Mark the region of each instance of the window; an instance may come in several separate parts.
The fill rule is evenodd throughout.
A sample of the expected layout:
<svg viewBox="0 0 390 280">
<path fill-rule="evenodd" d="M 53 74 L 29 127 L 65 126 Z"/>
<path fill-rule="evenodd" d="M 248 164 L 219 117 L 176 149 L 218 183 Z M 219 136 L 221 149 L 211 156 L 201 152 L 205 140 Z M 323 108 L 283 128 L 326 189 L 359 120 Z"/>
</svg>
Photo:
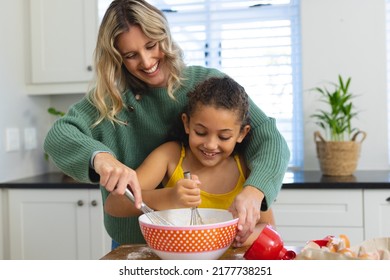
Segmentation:
<svg viewBox="0 0 390 280">
<path fill-rule="evenodd" d="M 290 168 L 299 168 L 303 167 L 303 132 L 302 128 L 300 47 L 299 5 L 297 0 L 240 1 L 224 0 L 151 0 L 147 1 L 165 12 L 171 28 L 172 36 L 183 49 L 186 63 L 190 65 L 200 65 L 217 68 L 234 78 L 243 86 L 254 101 L 267 115 L 275 118 L 279 129 L 287 141 L 291 152 Z"/>
</svg>

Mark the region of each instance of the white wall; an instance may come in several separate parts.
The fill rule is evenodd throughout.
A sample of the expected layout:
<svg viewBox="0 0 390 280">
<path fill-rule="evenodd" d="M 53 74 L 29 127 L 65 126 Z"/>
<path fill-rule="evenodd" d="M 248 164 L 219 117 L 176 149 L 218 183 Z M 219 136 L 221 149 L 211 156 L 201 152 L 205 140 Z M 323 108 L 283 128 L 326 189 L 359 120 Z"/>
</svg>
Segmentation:
<svg viewBox="0 0 390 280">
<path fill-rule="evenodd" d="M 362 151 L 357 170 L 382 169 L 388 169 L 388 155 L 386 73 L 385 18 L 385 1 L 347 0 L 301 0 L 302 45 L 303 89 L 307 90 L 315 86 L 320 85 L 322 81 L 337 81 L 337 74 L 352 77 L 351 84 L 351 91 L 360 96 L 355 99 L 357 109 L 360 111 L 358 118 L 354 125 L 367 133 L 367 137 L 362 144 Z M 305 90 L 304 94 L 305 144 L 305 164 L 304 169 L 308 170 L 319 169 L 318 161 L 316 157 L 313 132 L 319 129 L 309 116 L 314 113 L 314 108 L 318 106 L 317 97 Z"/>
<path fill-rule="evenodd" d="M 30 97 L 26 94 L 25 81 L 25 61 L 27 53 L 28 38 L 25 36 L 27 16 L 26 5 L 27 1 L 24 0 L 0 1 L 0 34 L 1 38 L 0 51 L 0 94 L 2 103 L 0 113 L 0 182 L 31 176 L 45 172 L 48 166 L 43 157 L 42 143 L 50 120 L 49 115 L 45 112 L 50 102 L 50 97 Z M 6 152 L 5 134 L 6 128 L 18 128 L 20 132 L 21 147 L 19 151 Z M 35 127 L 37 131 L 37 138 L 38 146 L 35 150 L 26 151 L 23 146 L 23 132 L 25 127 Z"/>
<path fill-rule="evenodd" d="M 389 169 L 388 159 L 386 73 L 385 22 L 385 8 L 384 1 L 346 0 L 301 0 L 302 34 L 302 54 L 303 80 L 302 88 L 306 90 L 324 81 L 336 79 L 338 74 L 352 77 L 351 90 L 360 95 L 356 100 L 356 105 L 361 112 L 355 126 L 367 132 L 368 136 L 363 143 L 362 152 L 358 167 L 359 170 L 380 169 Z M 25 86 L 29 39 L 27 33 L 28 14 L 26 0 L 0 1 L 0 94 L 3 102 L 0 120 L 0 182 L 41 174 L 49 170 L 49 165 L 43 158 L 42 144 L 46 133 L 53 120 L 45 111 L 51 104 L 65 111 L 70 104 L 80 99 L 80 95 L 50 97 L 46 96 L 28 96 Z M 304 90 L 305 148 L 305 170 L 319 170 L 318 162 L 315 153 L 313 134 L 317 128 L 310 117 L 318 103 L 308 92 Z M 22 144 L 20 152 L 5 152 L 5 129 L 19 127 Z M 23 146 L 23 130 L 26 126 L 37 128 L 38 148 L 27 152 Z"/>
</svg>

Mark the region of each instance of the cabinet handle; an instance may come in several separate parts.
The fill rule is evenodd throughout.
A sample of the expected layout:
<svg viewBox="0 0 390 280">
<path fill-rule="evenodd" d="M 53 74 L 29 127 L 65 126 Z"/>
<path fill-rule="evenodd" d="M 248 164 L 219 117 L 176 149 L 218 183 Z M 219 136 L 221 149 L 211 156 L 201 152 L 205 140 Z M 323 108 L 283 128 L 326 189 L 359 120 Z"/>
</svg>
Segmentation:
<svg viewBox="0 0 390 280">
<path fill-rule="evenodd" d="M 389 197 L 385 200 L 388 202 L 390 202 L 390 197 Z"/>
<path fill-rule="evenodd" d="M 88 66 L 87 67 L 87 71 L 91 72 L 93 69 L 94 68 L 90 65 Z"/>
<path fill-rule="evenodd" d="M 91 203 L 92 206 L 97 206 L 98 204 L 96 200 L 92 200 Z"/>
<path fill-rule="evenodd" d="M 85 203 L 81 200 L 78 200 L 77 203 L 78 206 L 83 206 L 84 204 Z"/>
</svg>

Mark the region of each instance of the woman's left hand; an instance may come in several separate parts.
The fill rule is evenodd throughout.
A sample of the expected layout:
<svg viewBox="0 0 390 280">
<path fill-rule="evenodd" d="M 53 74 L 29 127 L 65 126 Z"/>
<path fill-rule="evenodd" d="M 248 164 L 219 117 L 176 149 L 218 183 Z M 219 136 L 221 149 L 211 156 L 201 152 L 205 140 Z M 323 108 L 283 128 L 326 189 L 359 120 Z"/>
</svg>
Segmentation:
<svg viewBox="0 0 390 280">
<path fill-rule="evenodd" d="M 229 209 L 235 218 L 239 217 L 238 227 L 238 231 L 233 245 L 236 247 L 240 247 L 247 239 L 254 230 L 256 225 L 260 219 L 260 212 L 262 200 L 264 199 L 264 194 L 256 188 L 251 186 L 245 186 L 241 193 L 237 195 Z"/>
</svg>

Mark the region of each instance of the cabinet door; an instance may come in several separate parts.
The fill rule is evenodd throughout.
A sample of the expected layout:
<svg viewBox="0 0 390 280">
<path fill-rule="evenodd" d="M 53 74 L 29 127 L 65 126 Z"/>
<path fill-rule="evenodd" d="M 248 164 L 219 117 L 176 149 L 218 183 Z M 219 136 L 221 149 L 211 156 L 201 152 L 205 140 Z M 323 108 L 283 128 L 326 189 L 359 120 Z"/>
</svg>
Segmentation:
<svg viewBox="0 0 390 280">
<path fill-rule="evenodd" d="M 375 189 L 371 190 L 365 189 L 364 192 L 364 201 L 365 235 L 365 239 L 371 239 L 379 237 L 390 237 L 390 190 L 385 190 Z"/>
<path fill-rule="evenodd" d="M 308 241 L 312 240 L 321 239 L 329 235 L 337 236 L 341 234 L 347 235 L 350 241 L 352 246 L 359 244 L 364 241 L 364 231 L 362 227 L 357 228 L 355 227 L 313 227 L 305 226 L 307 227 L 297 226 L 278 226 L 277 224 L 276 229 L 277 231 L 286 245 L 295 246 L 304 246 Z"/>
<path fill-rule="evenodd" d="M 97 0 L 30 0 L 31 40 L 31 62 L 32 64 L 31 83 L 69 83 L 90 81 L 92 77 L 92 59 L 98 26 L 98 22 Z"/>
<path fill-rule="evenodd" d="M 9 217 L 10 259 L 70 259 L 74 260 L 79 259 L 90 259 L 90 248 L 89 239 L 90 231 L 88 198 L 89 200 L 89 190 L 62 190 L 32 189 L 9 189 Z"/>
<path fill-rule="evenodd" d="M 91 249 L 91 259 L 99 259 L 111 251 L 111 239 L 107 233 L 104 226 L 103 207 L 101 192 L 98 188 L 98 190 L 90 190 L 90 197 L 89 201 L 90 205 L 89 210 L 91 225 L 90 247 Z"/>
<path fill-rule="evenodd" d="M 5 201 L 3 199 L 3 189 L 0 188 L 0 260 L 2 260 L 5 258 L 4 245 L 3 240 L 4 242 L 4 231 L 6 227 L 5 228 L 4 214 L 5 208 L 4 210 L 4 205 L 6 205 Z"/>
<path fill-rule="evenodd" d="M 363 241 L 364 236 L 363 223 L 363 208 L 362 204 L 363 198 L 363 194 L 362 190 L 321 189 L 305 190 L 300 189 L 292 190 L 282 189 L 276 201 L 272 207 L 274 212 L 276 225 L 278 231 L 286 244 L 291 245 L 302 246 L 308 241 L 314 239 L 320 239 L 328 235 L 334 235 L 345 234 L 349 236 L 352 244 L 357 244 Z"/>
</svg>

